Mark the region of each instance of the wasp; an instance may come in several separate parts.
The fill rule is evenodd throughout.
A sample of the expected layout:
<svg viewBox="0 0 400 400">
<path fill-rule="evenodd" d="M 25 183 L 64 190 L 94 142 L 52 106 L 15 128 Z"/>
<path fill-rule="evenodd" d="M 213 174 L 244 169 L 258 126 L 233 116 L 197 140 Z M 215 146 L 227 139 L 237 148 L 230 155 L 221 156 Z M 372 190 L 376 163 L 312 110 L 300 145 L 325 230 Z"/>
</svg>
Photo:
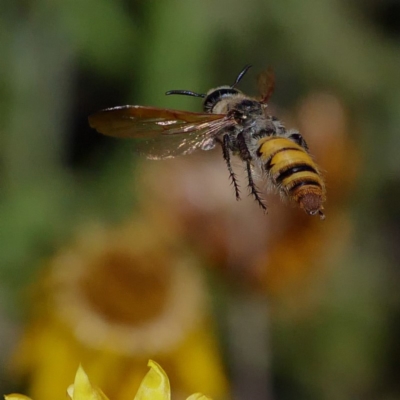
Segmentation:
<svg viewBox="0 0 400 400">
<path fill-rule="evenodd" d="M 199 113 L 135 105 L 128 105 L 105 109 L 89 116 L 89 125 L 102 134 L 120 138 L 134 138 L 136 150 L 151 159 L 164 159 L 189 154 L 198 149 L 211 151 L 218 143 L 222 148 L 222 152 L 234 189 L 237 200 L 241 199 L 237 178 L 231 164 L 231 155 L 239 157 L 245 165 L 250 193 L 265 212 L 267 207 L 255 183 L 257 179 L 264 179 L 285 198 L 297 203 L 308 215 L 318 215 L 324 220 L 323 204 L 326 199 L 326 191 L 323 178 L 318 167 L 311 157 L 305 140 L 297 130 L 287 130 L 281 121 L 267 112 L 268 102 L 274 90 L 275 82 L 273 71 L 269 69 L 260 75 L 258 81 L 260 96 L 256 98 L 246 95 L 236 87 L 251 66 L 247 64 L 231 86 L 227 85 L 216 87 L 203 94 L 187 90 L 170 90 L 165 95 L 185 95 L 203 98 L 203 112 Z"/>
</svg>

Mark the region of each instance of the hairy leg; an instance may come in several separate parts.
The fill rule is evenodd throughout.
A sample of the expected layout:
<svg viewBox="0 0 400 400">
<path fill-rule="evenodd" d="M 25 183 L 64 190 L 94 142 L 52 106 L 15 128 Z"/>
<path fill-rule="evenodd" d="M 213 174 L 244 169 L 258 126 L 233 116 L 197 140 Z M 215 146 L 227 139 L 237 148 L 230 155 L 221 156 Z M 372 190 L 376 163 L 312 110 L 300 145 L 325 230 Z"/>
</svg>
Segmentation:
<svg viewBox="0 0 400 400">
<path fill-rule="evenodd" d="M 222 148 L 223 152 L 223 157 L 227 165 L 231 181 L 233 185 L 235 191 L 235 195 L 237 200 L 240 200 L 240 191 L 236 176 L 232 168 L 230 160 L 230 152 L 231 146 L 230 139 L 228 134 L 225 134 L 221 143 Z"/>
</svg>

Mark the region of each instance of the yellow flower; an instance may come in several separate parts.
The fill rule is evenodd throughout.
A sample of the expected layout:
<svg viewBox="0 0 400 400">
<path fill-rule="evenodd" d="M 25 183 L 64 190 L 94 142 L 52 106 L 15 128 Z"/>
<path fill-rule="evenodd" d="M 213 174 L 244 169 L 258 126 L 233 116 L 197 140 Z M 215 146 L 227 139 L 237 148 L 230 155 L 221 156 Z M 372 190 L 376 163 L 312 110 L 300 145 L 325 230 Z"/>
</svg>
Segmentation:
<svg viewBox="0 0 400 400">
<path fill-rule="evenodd" d="M 134 400 L 170 400 L 171 396 L 170 387 L 170 383 L 167 375 L 160 365 L 153 360 L 149 360 L 148 365 L 151 368 L 142 381 L 136 394 Z M 71 400 L 107 400 L 107 398 L 103 392 L 98 388 L 92 385 L 82 367 L 80 366 L 76 374 L 75 380 L 74 384 L 69 387 L 67 392 Z M 190 396 L 189 396 L 187 400 L 210 400 L 210 398 L 200 393 L 196 393 Z"/>
<path fill-rule="evenodd" d="M 7 395 L 4 396 L 6 400 L 29 400 L 31 399 L 27 396 L 20 394 L 15 393 Z"/>
<path fill-rule="evenodd" d="M 90 383 L 88 376 L 80 365 L 76 374 L 74 384 L 69 387 L 67 391 L 68 396 L 72 400 L 108 400 L 107 396 L 100 389 Z"/>
<path fill-rule="evenodd" d="M 163 369 L 154 361 L 150 360 L 148 366 L 151 368 L 143 380 L 141 384 L 135 397 L 135 400 L 170 400 L 170 384 L 167 376 Z"/>
<path fill-rule="evenodd" d="M 13 360 L 14 373 L 28 380 L 29 395 L 39 400 L 65 400 L 63 389 L 68 386 L 79 362 L 83 364 L 90 377 L 114 400 L 132 399 L 145 373 L 145 361 L 155 357 L 168 369 L 174 392 L 174 399 L 184 399 L 190 394 L 202 389 L 214 397 L 223 398 L 227 393 L 227 384 L 217 343 L 214 336 L 207 301 L 206 289 L 195 257 L 180 247 L 172 231 L 164 232 L 162 227 L 155 228 L 149 221 L 136 218 L 131 222 L 113 229 L 96 226 L 81 232 L 74 244 L 62 249 L 50 261 L 48 270 L 32 308 L 33 317 L 24 334 Z"/>
<path fill-rule="evenodd" d="M 165 372 L 160 365 L 151 360 L 148 363 L 150 370 L 142 381 L 136 394 L 134 400 L 170 400 L 171 396 L 169 379 Z M 80 365 L 76 374 L 74 384 L 69 387 L 67 391 L 68 397 L 72 400 L 108 400 L 107 396 L 97 387 L 91 384 L 88 377 L 82 367 Z M 30 400 L 30 398 L 24 395 L 18 394 L 5 395 L 5 400 Z M 189 396 L 187 400 L 210 400 L 210 398 L 200 393 L 196 393 L 190 396 Z"/>
</svg>

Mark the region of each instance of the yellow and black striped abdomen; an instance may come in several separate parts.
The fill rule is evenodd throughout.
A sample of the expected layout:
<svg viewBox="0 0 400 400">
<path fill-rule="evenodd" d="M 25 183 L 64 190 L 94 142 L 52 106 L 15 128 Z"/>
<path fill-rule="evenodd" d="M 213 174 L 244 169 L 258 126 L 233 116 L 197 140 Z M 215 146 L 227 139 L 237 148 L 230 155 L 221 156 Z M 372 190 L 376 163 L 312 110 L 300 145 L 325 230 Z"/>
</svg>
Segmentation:
<svg viewBox="0 0 400 400">
<path fill-rule="evenodd" d="M 322 219 L 324 217 L 322 204 L 325 200 L 326 191 L 324 182 L 317 166 L 305 149 L 288 138 L 282 137 L 268 137 L 260 140 L 257 153 L 262 162 L 269 177 L 274 185 L 278 188 L 281 193 L 297 203 L 309 214 L 314 215 L 319 213 Z"/>
</svg>

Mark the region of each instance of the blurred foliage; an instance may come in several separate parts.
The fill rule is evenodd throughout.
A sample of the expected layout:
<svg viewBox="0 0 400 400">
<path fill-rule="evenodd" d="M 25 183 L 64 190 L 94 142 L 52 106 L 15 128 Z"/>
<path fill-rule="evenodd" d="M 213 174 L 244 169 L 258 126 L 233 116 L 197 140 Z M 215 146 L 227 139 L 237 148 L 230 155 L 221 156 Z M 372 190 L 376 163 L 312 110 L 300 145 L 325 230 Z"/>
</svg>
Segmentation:
<svg viewBox="0 0 400 400">
<path fill-rule="evenodd" d="M 400 388 L 397 377 L 400 371 L 398 269 L 398 230 L 400 170 L 398 155 L 400 116 L 400 99 L 399 7 L 395 1 L 321 0 L 290 1 L 228 0 L 195 2 L 180 0 L 149 1 L 107 0 L 63 1 L 27 0 L 2 3 L 0 17 L 0 106 L 2 110 L 0 122 L 0 247 L 1 307 L 14 319 L 29 307 L 18 299 L 19 290 L 34 280 L 43 260 L 51 255 L 83 225 L 94 220 L 119 223 L 138 205 L 150 200 L 151 190 L 144 199 L 139 181 L 145 168 L 133 158 L 128 145 L 100 137 L 87 126 L 87 115 L 104 107 L 130 103 L 200 111 L 199 99 L 178 96 L 165 98 L 164 91 L 172 89 L 206 90 L 210 87 L 231 82 L 242 66 L 250 62 L 256 67 L 240 86 L 245 92 L 256 93 L 251 77 L 268 65 L 273 65 L 277 76 L 277 88 L 273 100 L 279 111 L 293 109 L 309 94 L 324 92 L 339 98 L 349 116 L 347 134 L 355 145 L 347 148 L 342 174 L 344 183 L 354 164 L 360 166 L 355 188 L 338 206 L 334 221 L 345 221 L 325 243 L 325 252 L 312 260 L 321 270 L 296 289 L 297 294 L 288 302 L 286 295 L 269 302 L 270 311 L 253 287 L 213 276 L 218 309 L 226 300 L 217 298 L 227 291 L 226 310 L 241 309 L 242 313 L 232 323 L 237 332 L 225 335 L 224 346 L 236 340 L 251 341 L 252 335 L 244 328 L 249 311 L 260 310 L 254 320 L 260 322 L 260 335 L 270 333 L 269 341 L 272 354 L 239 370 L 244 376 L 253 372 L 254 382 L 263 382 L 262 368 L 269 367 L 270 393 L 279 398 L 400 398 Z M 233 376 L 237 379 L 237 362 L 233 354 L 227 355 Z M 229 312 L 219 314 L 222 332 Z M 305 235 L 303 219 L 298 221 L 298 235 Z M 251 393 L 262 393 L 254 383 Z M 269 230 L 278 238 L 278 226 Z M 328 187 L 327 219 L 331 194 Z M 249 328 L 258 325 L 248 320 Z"/>
</svg>

